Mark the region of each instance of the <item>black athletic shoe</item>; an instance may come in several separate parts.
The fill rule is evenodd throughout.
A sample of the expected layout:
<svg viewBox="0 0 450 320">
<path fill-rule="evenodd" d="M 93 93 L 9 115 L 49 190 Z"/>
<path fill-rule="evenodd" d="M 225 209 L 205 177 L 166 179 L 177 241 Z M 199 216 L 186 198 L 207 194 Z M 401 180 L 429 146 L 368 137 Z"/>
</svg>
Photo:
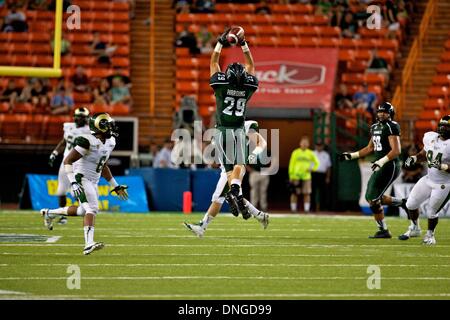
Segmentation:
<svg viewBox="0 0 450 320">
<path fill-rule="evenodd" d="M 245 205 L 243 196 L 241 195 L 237 197 L 237 202 L 239 210 L 240 211 L 242 215 L 245 220 L 249 219 L 251 217 L 251 213 L 249 211 L 248 207 Z"/>
<path fill-rule="evenodd" d="M 230 212 L 235 216 L 238 217 L 239 215 L 239 211 L 237 202 L 230 190 L 225 196 L 225 198 L 228 203 L 230 208 Z"/>
<path fill-rule="evenodd" d="M 402 205 L 401 203 L 400 207 L 403 208 L 408 215 L 409 218 L 409 211 L 407 207 L 406 206 L 407 199 L 402 199 Z"/>
<path fill-rule="evenodd" d="M 403 234 L 397 237 L 399 238 L 397 239 L 402 240 L 406 240 L 410 239 L 410 236 L 406 235 L 407 234 Z"/>
<path fill-rule="evenodd" d="M 376 232 L 373 236 L 369 236 L 369 238 L 373 239 L 378 238 L 392 238 L 392 236 L 389 231 L 390 230 L 380 230 Z"/>
</svg>

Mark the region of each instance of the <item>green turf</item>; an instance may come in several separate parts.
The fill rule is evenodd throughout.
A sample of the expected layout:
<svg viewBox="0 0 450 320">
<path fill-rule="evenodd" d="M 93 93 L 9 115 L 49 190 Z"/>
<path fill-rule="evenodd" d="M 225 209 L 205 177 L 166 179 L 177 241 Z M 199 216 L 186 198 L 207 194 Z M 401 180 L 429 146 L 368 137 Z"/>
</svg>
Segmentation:
<svg viewBox="0 0 450 320">
<path fill-rule="evenodd" d="M 107 247 L 88 256 L 82 256 L 84 241 L 80 218 L 71 218 L 66 226 L 55 225 L 54 231 L 45 230 L 39 213 L 2 211 L 0 215 L 0 234 L 22 234 L 60 236 L 59 240 L 53 243 L 23 241 L 6 242 L 0 238 L 0 298 L 155 299 L 388 299 L 450 299 L 450 220 L 441 219 L 437 228 L 437 245 L 433 247 L 423 246 L 418 238 L 403 242 L 395 237 L 407 229 L 408 221 L 397 218 L 388 218 L 387 222 L 395 238 L 391 239 L 367 239 L 376 229 L 371 217 L 308 216 L 272 217 L 268 230 L 263 230 L 255 218 L 247 221 L 227 215 L 216 217 L 202 239 L 196 238 L 181 225 L 186 218 L 196 223 L 202 215 L 164 214 L 100 214 L 97 218 L 95 240 L 104 242 Z M 67 289 L 68 265 L 78 265 L 81 271 L 81 289 Z M 369 265 L 379 266 L 381 273 L 381 289 L 368 289 Z M 422 220 L 422 227 L 426 229 L 426 222 Z"/>
</svg>

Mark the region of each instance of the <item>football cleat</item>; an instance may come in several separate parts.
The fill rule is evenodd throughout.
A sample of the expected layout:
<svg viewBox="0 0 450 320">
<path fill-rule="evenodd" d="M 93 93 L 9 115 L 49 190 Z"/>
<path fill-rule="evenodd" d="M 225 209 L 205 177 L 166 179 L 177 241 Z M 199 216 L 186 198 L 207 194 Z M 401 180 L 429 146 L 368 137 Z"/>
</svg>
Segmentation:
<svg viewBox="0 0 450 320">
<path fill-rule="evenodd" d="M 204 234 L 205 231 L 200 224 L 192 224 L 185 222 L 184 221 L 184 226 L 193 233 L 200 238 L 202 238 Z"/>
<path fill-rule="evenodd" d="M 257 216 L 254 217 L 260 222 L 264 229 L 267 229 L 269 222 L 269 214 L 265 212 L 261 211 L 260 211 Z"/>
<path fill-rule="evenodd" d="M 425 245 L 434 245 L 436 244 L 436 240 L 433 233 L 429 231 L 427 231 L 427 232 L 423 239 L 422 243 Z"/>
<path fill-rule="evenodd" d="M 411 225 L 407 228 L 409 229 L 403 234 L 398 237 L 399 240 L 407 240 L 410 238 L 414 237 L 418 237 L 421 235 L 421 231 L 419 227 L 415 225 Z"/>
<path fill-rule="evenodd" d="M 236 200 L 232 194 L 233 193 L 229 192 L 225 195 L 225 198 L 227 202 L 229 205 L 230 211 L 233 215 L 237 217 L 239 216 L 239 212 L 238 207 Z"/>
<path fill-rule="evenodd" d="M 45 208 L 40 210 L 40 213 L 44 220 L 44 226 L 49 230 L 53 230 L 53 221 L 54 217 L 51 217 L 49 214 L 49 209 Z"/>
<path fill-rule="evenodd" d="M 373 236 L 369 236 L 369 238 L 373 239 L 378 238 L 392 238 L 392 236 L 388 230 L 381 229 L 377 231 Z"/>
<path fill-rule="evenodd" d="M 61 225 L 63 225 L 67 224 L 68 220 L 67 221 L 67 217 L 63 216 L 61 216 L 57 223 Z"/>
<path fill-rule="evenodd" d="M 91 253 L 96 250 L 100 250 L 100 249 L 104 248 L 104 244 L 101 242 L 94 242 L 93 244 L 89 245 L 84 248 L 83 253 L 85 255 L 89 255 Z"/>
</svg>

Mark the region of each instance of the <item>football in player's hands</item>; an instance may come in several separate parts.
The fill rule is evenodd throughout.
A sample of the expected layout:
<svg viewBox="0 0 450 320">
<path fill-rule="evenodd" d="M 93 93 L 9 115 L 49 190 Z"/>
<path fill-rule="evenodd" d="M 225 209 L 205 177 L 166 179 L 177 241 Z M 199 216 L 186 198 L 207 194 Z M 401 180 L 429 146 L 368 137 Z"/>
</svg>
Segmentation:
<svg viewBox="0 0 450 320">
<path fill-rule="evenodd" d="M 240 44 L 238 45 L 242 45 L 245 43 L 245 39 L 244 30 L 242 27 L 238 26 L 233 26 L 227 35 L 227 39 L 230 45 L 234 46 L 235 45 Z"/>
</svg>

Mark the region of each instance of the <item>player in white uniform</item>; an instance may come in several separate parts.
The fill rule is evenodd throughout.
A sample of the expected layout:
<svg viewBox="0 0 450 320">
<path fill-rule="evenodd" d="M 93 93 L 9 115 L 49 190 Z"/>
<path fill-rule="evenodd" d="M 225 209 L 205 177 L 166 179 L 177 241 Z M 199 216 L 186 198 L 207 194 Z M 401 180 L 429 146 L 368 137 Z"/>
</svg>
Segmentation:
<svg viewBox="0 0 450 320">
<path fill-rule="evenodd" d="M 77 216 L 84 216 L 84 226 L 85 246 L 83 252 L 85 255 L 89 254 L 93 251 L 103 248 L 104 244 L 100 242 L 94 242 L 94 227 L 95 217 L 98 211 L 98 183 L 101 176 L 107 180 L 112 188 L 112 192 L 116 193 L 122 200 L 128 199 L 127 186 L 119 185 L 113 177 L 109 168 L 106 163 L 112 152 L 116 144 L 116 138 L 118 135 L 114 121 L 108 113 L 97 113 L 89 121 L 89 125 L 91 134 L 80 136 L 75 139 L 75 146 L 64 159 L 64 168 L 71 185 L 73 195 L 78 199 L 80 206 L 73 206 L 55 209 L 41 209 L 41 213 L 44 218 L 44 223 L 51 231 L 52 227 L 52 221 L 55 217 L 63 215 Z"/>
<path fill-rule="evenodd" d="M 193 224 L 184 222 L 185 227 L 199 237 L 203 237 L 205 231 L 208 225 L 213 219 L 219 213 L 224 202 L 226 199 L 229 204 L 233 202 L 228 191 L 227 176 L 225 169 L 221 166 L 221 174 L 215 190 L 212 196 L 211 204 L 201 221 L 197 224 Z M 259 127 L 257 121 L 245 121 L 244 126 L 246 134 L 248 138 L 248 144 L 256 146 L 252 153 L 248 156 L 248 161 L 250 165 L 256 165 L 258 154 L 262 152 L 266 147 L 267 144 L 264 138 L 258 133 Z M 269 214 L 258 209 L 251 204 L 248 200 L 244 198 L 244 202 L 250 214 L 258 220 L 266 230 L 269 223 Z M 230 205 L 230 211 L 235 216 L 239 216 L 239 210 L 237 206 Z M 241 180 L 242 180 L 243 176 L 242 174 Z"/>
<path fill-rule="evenodd" d="M 417 162 L 427 161 L 428 167 L 428 174 L 420 179 L 413 188 L 407 200 L 406 205 L 411 223 L 406 233 L 398 238 L 402 240 L 406 240 L 413 236 L 420 236 L 420 230 L 418 222 L 419 211 L 419 207 L 425 200 L 429 199 L 429 205 L 427 206 L 428 226 L 427 232 L 423 240 L 423 244 L 430 245 L 436 244 L 434 231 L 438 222 L 439 211 L 443 208 L 450 198 L 450 114 L 440 119 L 437 130 L 437 132 L 426 132 L 423 139 L 424 148 L 417 154 L 406 159 L 405 165 L 409 166 Z"/>
<path fill-rule="evenodd" d="M 72 148 L 73 148 L 76 137 L 83 135 L 90 134 L 88 122 L 89 116 L 89 111 L 86 107 L 81 107 L 74 110 L 74 122 L 68 122 L 63 124 L 64 137 L 58 144 L 52 152 L 49 158 L 49 164 L 52 168 L 57 157 L 64 150 L 63 158 L 65 158 Z M 64 170 L 64 165 L 62 160 L 58 173 L 58 186 L 56 194 L 59 198 L 59 207 L 66 207 L 66 194 L 70 189 L 70 183 Z M 63 215 L 57 223 L 63 224 L 67 223 L 67 218 Z"/>
</svg>

